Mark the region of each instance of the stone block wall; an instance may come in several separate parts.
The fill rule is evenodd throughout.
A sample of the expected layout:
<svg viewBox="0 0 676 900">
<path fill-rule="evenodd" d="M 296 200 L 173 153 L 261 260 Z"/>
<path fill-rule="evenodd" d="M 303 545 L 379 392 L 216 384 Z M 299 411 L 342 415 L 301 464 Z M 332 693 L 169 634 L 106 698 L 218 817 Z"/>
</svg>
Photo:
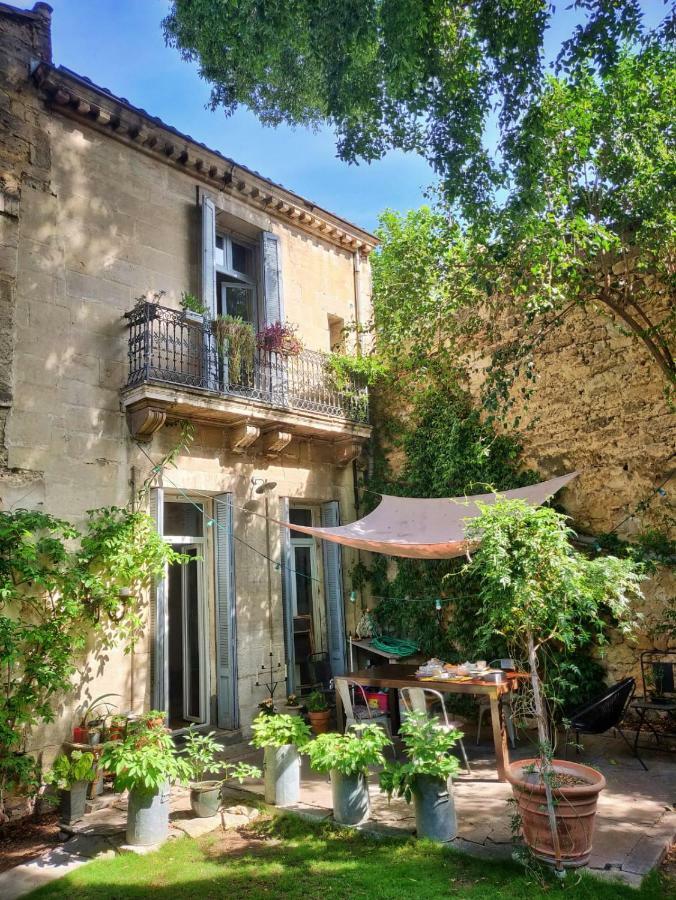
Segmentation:
<svg viewBox="0 0 676 900">
<path fill-rule="evenodd" d="M 631 539 L 648 528 L 664 529 L 673 539 L 676 535 L 676 415 L 665 396 L 665 379 L 646 349 L 612 319 L 591 307 L 585 310 L 575 308 L 558 327 L 554 328 L 535 352 L 537 378 L 532 396 L 527 404 L 518 404 L 513 414 L 521 416 L 520 432 L 524 445 L 523 466 L 535 468 L 545 478 L 575 470 L 580 475 L 556 497 L 578 531 L 591 536 L 615 530 L 620 538 Z M 655 624 L 668 604 L 676 604 L 676 579 L 673 572 L 663 568 L 644 585 L 645 599 L 642 630 L 634 643 L 615 634 L 604 658 L 611 679 L 638 674 L 639 650 L 666 644 L 664 637 L 652 636 Z M 471 361 L 471 392 L 478 398 L 487 358 L 477 354 Z M 517 336 L 517 332 L 507 324 L 502 334 L 506 341 Z M 653 309 L 648 311 L 658 322 L 666 310 Z M 522 383 L 517 383 L 513 395 L 518 396 Z"/>
</svg>

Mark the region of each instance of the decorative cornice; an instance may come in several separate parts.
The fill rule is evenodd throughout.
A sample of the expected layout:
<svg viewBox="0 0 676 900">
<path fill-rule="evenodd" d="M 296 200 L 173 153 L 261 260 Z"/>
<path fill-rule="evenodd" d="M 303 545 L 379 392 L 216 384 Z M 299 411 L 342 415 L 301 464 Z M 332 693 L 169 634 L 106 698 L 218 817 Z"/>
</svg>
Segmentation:
<svg viewBox="0 0 676 900">
<path fill-rule="evenodd" d="M 297 228 L 317 235 L 323 240 L 350 251 L 367 255 L 377 246 L 377 240 L 373 235 L 306 201 L 289 191 L 183 135 L 159 120 L 62 69 L 41 62 L 32 73 L 37 84 L 54 110 L 108 135 L 198 179 L 211 188 L 242 199 L 251 206 L 262 209 L 278 220 L 290 222 Z"/>
</svg>

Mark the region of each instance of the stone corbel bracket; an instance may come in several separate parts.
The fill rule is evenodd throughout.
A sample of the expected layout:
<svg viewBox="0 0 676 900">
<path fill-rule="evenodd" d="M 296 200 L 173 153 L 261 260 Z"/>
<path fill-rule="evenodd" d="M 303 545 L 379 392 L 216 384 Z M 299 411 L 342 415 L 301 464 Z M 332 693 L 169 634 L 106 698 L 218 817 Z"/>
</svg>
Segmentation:
<svg viewBox="0 0 676 900">
<path fill-rule="evenodd" d="M 127 412 L 127 422 L 130 433 L 133 438 L 140 442 L 146 443 L 151 441 L 154 435 L 166 422 L 166 411 L 162 409 L 147 406 L 145 407 Z"/>
<path fill-rule="evenodd" d="M 360 442 L 352 441 L 335 443 L 333 458 L 334 464 L 339 467 L 344 467 L 348 465 L 358 458 L 361 454 L 363 446 Z"/>
<path fill-rule="evenodd" d="M 265 455 L 271 457 L 279 456 L 291 442 L 293 437 L 291 433 L 275 429 L 264 433 L 262 439 L 262 448 Z"/>
<path fill-rule="evenodd" d="M 228 430 L 226 442 L 228 448 L 233 452 L 239 454 L 244 454 L 255 442 L 260 436 L 260 428 L 252 425 L 246 422 L 241 422 Z"/>
</svg>

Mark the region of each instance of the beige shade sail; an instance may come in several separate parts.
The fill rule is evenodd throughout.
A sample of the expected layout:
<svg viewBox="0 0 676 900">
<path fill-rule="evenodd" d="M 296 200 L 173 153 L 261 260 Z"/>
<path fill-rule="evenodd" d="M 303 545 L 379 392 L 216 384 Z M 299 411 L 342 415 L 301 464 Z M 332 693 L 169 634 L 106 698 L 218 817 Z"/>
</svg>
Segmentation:
<svg viewBox="0 0 676 900">
<path fill-rule="evenodd" d="M 456 498 L 430 499 L 406 498 L 384 495 L 378 507 L 365 517 L 350 524 L 334 527 L 314 527 L 278 522 L 285 527 L 326 540 L 359 549 L 400 557 L 436 559 L 453 558 L 464 554 L 469 546 L 465 534 L 465 521 L 479 514 L 478 503 L 493 504 L 497 498 L 520 499 L 539 506 L 579 474 L 575 472 L 541 483 L 497 494 L 493 493 Z"/>
</svg>

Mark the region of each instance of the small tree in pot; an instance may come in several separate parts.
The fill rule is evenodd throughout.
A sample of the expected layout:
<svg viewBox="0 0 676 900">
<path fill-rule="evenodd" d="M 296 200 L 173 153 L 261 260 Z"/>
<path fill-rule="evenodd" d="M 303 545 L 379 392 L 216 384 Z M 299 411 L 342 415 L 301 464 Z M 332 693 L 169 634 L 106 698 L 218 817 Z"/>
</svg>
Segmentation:
<svg viewBox="0 0 676 900">
<path fill-rule="evenodd" d="M 241 762 L 233 765 L 217 759 L 217 755 L 223 748 L 213 739 L 214 731 L 207 734 L 201 734 L 191 725 L 186 738 L 182 753 L 189 766 L 190 788 L 191 792 L 190 799 L 192 811 L 198 817 L 203 818 L 217 815 L 221 801 L 222 783 L 227 778 L 236 779 L 241 783 L 246 777 L 259 778 L 262 774 L 259 768 Z M 206 775 L 221 773 L 223 777 L 219 779 L 205 779 Z"/>
<path fill-rule="evenodd" d="M 513 763 L 507 772 L 518 805 L 525 842 L 536 856 L 558 867 L 584 865 L 589 858 L 597 796 L 606 784 L 602 774 L 588 767 L 553 759 L 555 735 L 540 674 L 541 655 L 548 645 L 569 652 L 593 639 L 602 644 L 609 615 L 624 631 L 633 628 L 632 602 L 641 598 L 640 577 L 631 561 L 610 557 L 588 558 L 574 550 L 569 539 L 574 535 L 563 515 L 547 507 L 535 508 L 519 500 L 498 499 L 492 506 L 480 504 L 480 515 L 467 523 L 466 536 L 479 544 L 467 566 L 479 579 L 481 608 L 478 616 L 483 634 L 504 634 L 516 657 L 528 660 L 533 713 L 538 729 L 538 757 Z"/>
<path fill-rule="evenodd" d="M 380 786 L 390 797 L 394 794 L 405 798 L 408 803 L 414 800 L 417 836 L 439 841 L 450 841 L 456 836 L 457 826 L 450 778 L 458 772 L 459 761 L 448 753 L 462 735 L 459 731 L 445 729 L 434 719 L 419 711 L 408 714 L 399 731 L 408 761 L 404 763 L 389 763 L 380 776 Z"/>
<path fill-rule="evenodd" d="M 360 725 L 345 734 L 331 733 L 321 734 L 307 746 L 305 751 L 309 757 L 312 768 L 319 772 L 330 773 L 331 780 L 334 818 L 338 824 L 355 825 L 369 818 L 370 806 L 367 777 L 370 766 L 384 765 L 383 749 L 391 743 L 384 731 L 378 725 Z"/>
<path fill-rule="evenodd" d="M 63 823 L 70 825 L 84 818 L 86 807 L 87 791 L 88 785 L 96 778 L 96 767 L 93 753 L 73 750 L 69 758 L 65 753 L 57 756 L 50 771 L 45 776 L 45 783 L 54 785 L 60 791 L 60 818 Z"/>
<path fill-rule="evenodd" d="M 101 757 L 101 764 L 104 769 L 113 773 L 115 777 L 115 787 L 117 791 L 129 790 L 127 826 L 127 842 L 133 845 L 151 845 L 162 842 L 168 835 L 169 803 L 169 793 L 171 782 L 185 782 L 189 779 L 191 772 L 188 762 L 179 756 L 169 733 L 165 728 L 137 728 L 123 742 L 106 744 Z"/>
<path fill-rule="evenodd" d="M 280 806 L 298 803 L 300 791 L 300 761 L 299 752 L 309 743 L 311 736 L 310 729 L 302 719 L 296 716 L 260 713 L 252 724 L 253 737 L 251 743 L 255 748 L 264 748 L 265 801 Z"/>
</svg>

